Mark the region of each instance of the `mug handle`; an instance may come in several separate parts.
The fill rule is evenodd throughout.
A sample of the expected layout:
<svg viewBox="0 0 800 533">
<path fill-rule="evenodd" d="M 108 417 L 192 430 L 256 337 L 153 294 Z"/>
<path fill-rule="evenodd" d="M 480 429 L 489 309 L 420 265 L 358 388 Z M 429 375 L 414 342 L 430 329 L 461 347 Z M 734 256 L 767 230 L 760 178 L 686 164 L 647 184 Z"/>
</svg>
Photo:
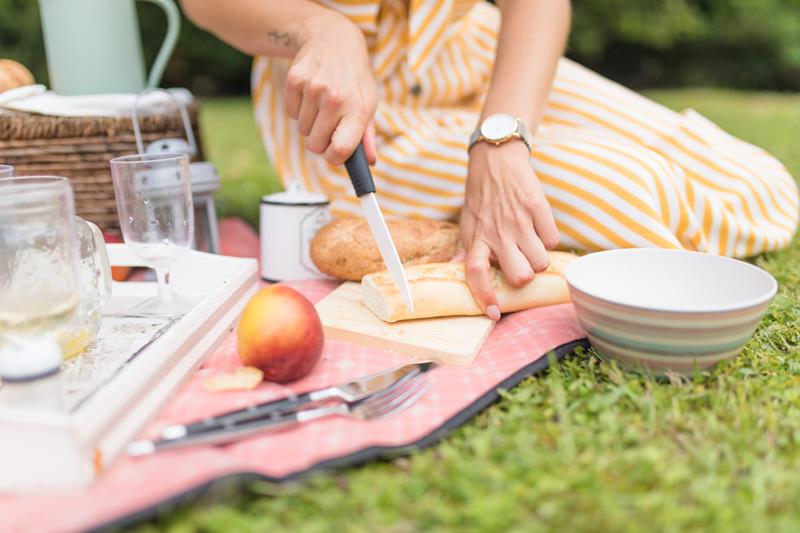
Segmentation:
<svg viewBox="0 0 800 533">
<path fill-rule="evenodd" d="M 111 296 L 112 288 L 112 276 L 111 267 L 104 238 L 100 229 L 94 223 L 81 219 L 80 221 L 88 226 L 92 233 L 94 244 L 94 253 L 101 266 L 100 293 L 100 305 L 107 303 Z"/>
<path fill-rule="evenodd" d="M 176 45 L 180 30 L 181 22 L 180 12 L 172 0 L 144 0 L 155 4 L 162 8 L 166 15 L 168 24 L 167 31 L 163 42 L 150 70 L 147 82 L 146 89 L 152 89 L 159 85 L 168 61 Z"/>
</svg>

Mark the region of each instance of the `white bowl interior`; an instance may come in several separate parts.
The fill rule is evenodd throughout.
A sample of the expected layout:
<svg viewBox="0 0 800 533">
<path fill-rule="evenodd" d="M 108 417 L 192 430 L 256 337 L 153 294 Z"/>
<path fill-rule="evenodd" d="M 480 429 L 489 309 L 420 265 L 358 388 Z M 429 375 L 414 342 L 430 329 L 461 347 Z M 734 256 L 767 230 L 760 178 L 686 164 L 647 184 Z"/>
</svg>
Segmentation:
<svg viewBox="0 0 800 533">
<path fill-rule="evenodd" d="M 612 250 L 587 255 L 568 265 L 565 275 L 569 285 L 589 295 L 614 303 L 654 310 L 684 312 L 707 312 L 731 310 L 745 308 L 771 300 L 777 289 L 777 283 L 771 275 L 755 266 L 745 262 L 723 257 L 694 252 L 648 248 Z"/>
</svg>

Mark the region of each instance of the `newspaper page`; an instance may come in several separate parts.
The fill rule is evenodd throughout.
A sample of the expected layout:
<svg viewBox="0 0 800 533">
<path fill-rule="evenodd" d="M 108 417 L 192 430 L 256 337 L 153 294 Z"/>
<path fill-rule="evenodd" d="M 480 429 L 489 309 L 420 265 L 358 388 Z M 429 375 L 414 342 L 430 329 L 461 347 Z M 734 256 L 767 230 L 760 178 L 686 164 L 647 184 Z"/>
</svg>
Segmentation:
<svg viewBox="0 0 800 533">
<path fill-rule="evenodd" d="M 104 315 L 100 332 L 83 353 L 64 362 L 61 373 L 64 396 L 64 407 L 67 412 L 73 412 L 103 386 L 111 382 L 118 373 L 149 345 L 166 332 L 181 317 L 140 317 L 117 315 Z"/>
</svg>

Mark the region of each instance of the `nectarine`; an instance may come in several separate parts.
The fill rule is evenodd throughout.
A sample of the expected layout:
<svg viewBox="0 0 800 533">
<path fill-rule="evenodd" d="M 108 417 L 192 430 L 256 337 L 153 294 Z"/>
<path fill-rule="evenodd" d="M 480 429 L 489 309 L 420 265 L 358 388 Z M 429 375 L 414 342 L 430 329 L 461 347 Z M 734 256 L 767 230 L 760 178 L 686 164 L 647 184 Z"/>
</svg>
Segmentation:
<svg viewBox="0 0 800 533">
<path fill-rule="evenodd" d="M 264 380 L 283 383 L 299 379 L 309 374 L 321 355 L 324 343 L 323 329 L 318 315 L 313 305 L 302 295 L 289 287 L 281 285 L 272 285 L 257 292 L 245 306 L 238 327 L 238 345 L 239 355 L 244 365 L 259 368 L 264 372 Z"/>
</svg>

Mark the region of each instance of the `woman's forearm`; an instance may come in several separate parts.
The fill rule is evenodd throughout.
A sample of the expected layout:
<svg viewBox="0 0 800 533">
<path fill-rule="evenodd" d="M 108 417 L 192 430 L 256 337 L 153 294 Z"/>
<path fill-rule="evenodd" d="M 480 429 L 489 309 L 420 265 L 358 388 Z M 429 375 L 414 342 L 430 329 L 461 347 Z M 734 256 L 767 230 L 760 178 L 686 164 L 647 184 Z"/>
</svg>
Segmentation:
<svg viewBox="0 0 800 533">
<path fill-rule="evenodd" d="M 185 14 L 197 25 L 249 55 L 261 55 L 293 58 L 304 42 L 311 38 L 314 33 L 342 23 L 350 24 L 346 18 L 334 11 L 309 0 L 181 0 Z"/>
<path fill-rule="evenodd" d="M 534 132 L 541 118 L 559 59 L 564 51 L 569 31 L 571 10 L 569 0 L 497 0 L 502 14 L 502 22 L 491 85 L 484 104 L 481 120 L 494 113 L 508 113 L 523 119 L 530 130 Z"/>
</svg>

